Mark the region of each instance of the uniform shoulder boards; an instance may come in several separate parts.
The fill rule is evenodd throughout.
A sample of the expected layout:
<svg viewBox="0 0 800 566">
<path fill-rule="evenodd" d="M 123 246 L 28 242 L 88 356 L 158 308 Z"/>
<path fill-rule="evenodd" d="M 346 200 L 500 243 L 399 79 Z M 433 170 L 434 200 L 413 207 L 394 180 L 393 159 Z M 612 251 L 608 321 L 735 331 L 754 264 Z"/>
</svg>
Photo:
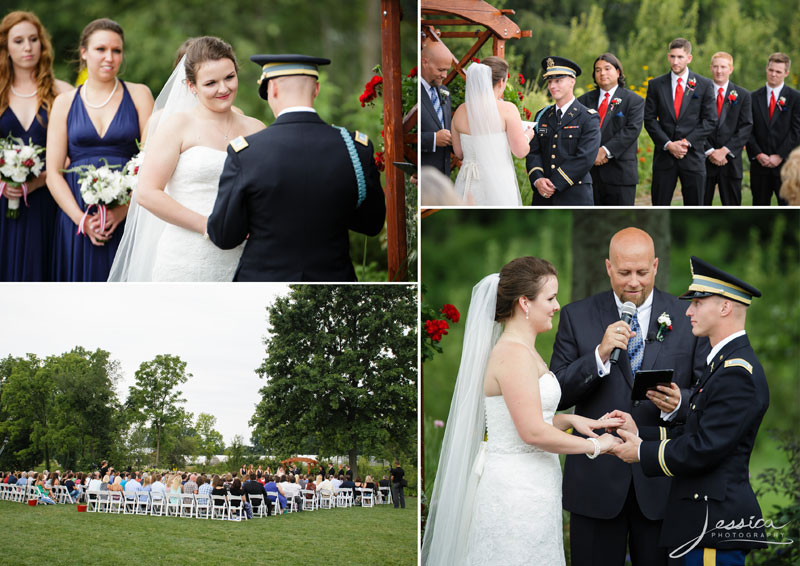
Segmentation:
<svg viewBox="0 0 800 566">
<path fill-rule="evenodd" d="M 247 142 L 243 136 L 239 136 L 231 140 L 230 144 L 233 149 L 237 153 L 249 146 L 248 142 Z"/>
<path fill-rule="evenodd" d="M 359 131 L 355 131 L 354 137 L 355 141 L 365 146 L 365 147 L 368 146 L 369 140 L 368 136 L 365 134 Z"/>
<path fill-rule="evenodd" d="M 587 108 L 587 112 L 591 114 L 597 114 L 597 110 L 589 108 Z"/>
<path fill-rule="evenodd" d="M 745 360 L 740 358 L 730 359 L 725 361 L 724 366 L 725 368 L 730 367 L 741 367 L 747 370 L 751 375 L 753 372 L 753 367 L 750 363 Z"/>
</svg>

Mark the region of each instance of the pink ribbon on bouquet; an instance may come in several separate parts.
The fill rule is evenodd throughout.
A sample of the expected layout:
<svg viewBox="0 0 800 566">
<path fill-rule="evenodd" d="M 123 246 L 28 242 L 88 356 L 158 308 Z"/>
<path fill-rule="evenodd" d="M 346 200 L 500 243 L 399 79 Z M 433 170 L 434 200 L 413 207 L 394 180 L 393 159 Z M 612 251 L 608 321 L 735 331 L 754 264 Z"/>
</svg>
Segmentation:
<svg viewBox="0 0 800 566">
<path fill-rule="evenodd" d="M 101 226 L 103 231 L 105 227 L 107 215 L 107 209 L 106 205 L 101 204 L 95 205 L 93 204 L 88 206 L 81 219 L 79 223 L 77 228 L 76 235 L 81 234 L 85 234 L 85 224 L 90 211 L 92 207 L 97 206 L 100 217 Z"/>
<path fill-rule="evenodd" d="M 23 194 L 23 200 L 27 208 L 28 204 L 27 198 L 28 190 L 27 183 L 23 183 L 19 186 L 21 186 Z M 0 197 L 3 196 L 4 192 L 8 185 L 6 181 L 0 181 Z M 10 197 L 5 197 L 8 198 Z"/>
</svg>

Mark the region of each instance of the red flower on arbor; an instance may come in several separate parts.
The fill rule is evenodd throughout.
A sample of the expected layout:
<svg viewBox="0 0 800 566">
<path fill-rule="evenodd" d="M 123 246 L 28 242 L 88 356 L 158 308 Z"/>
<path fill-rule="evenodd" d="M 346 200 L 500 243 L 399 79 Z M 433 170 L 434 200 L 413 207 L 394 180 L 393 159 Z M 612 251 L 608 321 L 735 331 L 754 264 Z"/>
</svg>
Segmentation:
<svg viewBox="0 0 800 566">
<path fill-rule="evenodd" d="M 525 80 L 524 76 L 520 73 L 518 75 L 520 85 L 524 85 L 525 81 Z"/>
<path fill-rule="evenodd" d="M 523 112 L 526 118 L 526 120 L 529 120 L 531 117 L 532 113 L 527 108 L 523 108 Z"/>
<path fill-rule="evenodd" d="M 524 99 L 524 95 L 520 92 L 518 91 L 517 95 L 518 95 L 520 101 L 522 101 Z"/>
<path fill-rule="evenodd" d="M 441 311 L 444 316 L 451 321 L 455 323 L 459 322 L 460 316 L 459 312 L 455 306 L 451 304 L 446 304 L 442 307 Z"/>
<path fill-rule="evenodd" d="M 411 69 L 412 70 L 408 73 L 407 77 L 411 78 L 417 75 L 417 68 L 415 65 L 415 67 Z"/>
<path fill-rule="evenodd" d="M 376 153 L 374 159 L 377 167 L 379 171 L 384 171 L 385 167 L 385 163 L 384 152 L 380 151 Z"/>
<path fill-rule="evenodd" d="M 359 98 L 362 107 L 373 100 L 382 93 L 382 77 L 375 74 L 365 86 L 365 90 Z"/>
<path fill-rule="evenodd" d="M 442 336 L 448 334 L 449 325 L 446 320 L 428 320 L 425 322 L 426 332 L 430 337 L 433 342 L 438 342 L 441 340 Z"/>
<path fill-rule="evenodd" d="M 480 63 L 480 59 L 478 58 L 473 57 L 471 60 L 476 63 Z"/>
</svg>

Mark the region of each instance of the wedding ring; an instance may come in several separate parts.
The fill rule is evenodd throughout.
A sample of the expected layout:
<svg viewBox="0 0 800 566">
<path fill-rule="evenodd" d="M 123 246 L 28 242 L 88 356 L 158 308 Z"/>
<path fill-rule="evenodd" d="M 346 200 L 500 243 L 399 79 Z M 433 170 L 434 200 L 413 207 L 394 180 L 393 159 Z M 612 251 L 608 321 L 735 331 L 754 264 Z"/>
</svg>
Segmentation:
<svg viewBox="0 0 800 566">
<path fill-rule="evenodd" d="M 667 395 L 665 395 L 664 400 L 665 402 L 669 401 L 669 396 Z"/>
<path fill-rule="evenodd" d="M 622 331 L 621 327 L 616 327 L 616 333 L 621 333 Z"/>
</svg>

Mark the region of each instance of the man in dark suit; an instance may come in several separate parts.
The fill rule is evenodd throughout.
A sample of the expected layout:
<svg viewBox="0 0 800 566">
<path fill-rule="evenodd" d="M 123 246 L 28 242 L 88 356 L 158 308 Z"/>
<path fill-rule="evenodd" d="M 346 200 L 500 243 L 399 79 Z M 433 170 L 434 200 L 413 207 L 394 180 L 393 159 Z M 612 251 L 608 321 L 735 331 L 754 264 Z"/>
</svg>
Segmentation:
<svg viewBox="0 0 800 566">
<path fill-rule="evenodd" d="M 800 142 L 800 93 L 784 84 L 784 80 L 789 73 L 791 62 L 785 53 L 773 53 L 769 58 L 766 71 L 767 79 L 766 85 L 752 93 L 753 105 L 753 128 L 747 146 L 747 150 L 751 165 L 751 187 L 753 194 L 753 205 L 770 205 L 773 193 L 777 196 L 779 205 L 788 204 L 779 194 L 781 183 L 780 172 L 784 161 L 788 155 Z"/>
<path fill-rule="evenodd" d="M 601 124 L 601 145 L 595 158 L 591 173 L 595 205 L 614 205 L 633 206 L 635 202 L 636 186 L 638 182 L 638 166 L 637 159 L 638 139 L 643 123 L 644 100 L 640 96 L 625 88 L 625 78 L 622 66 L 616 56 L 610 53 L 604 53 L 594 61 L 594 81 L 598 88 L 590 91 L 579 97 L 578 101 L 588 108 L 597 109 Z"/>
<path fill-rule="evenodd" d="M 550 365 L 561 386 L 562 394 L 559 411 L 575 405 L 575 413 L 591 418 L 599 418 L 621 406 L 634 415 L 637 421 L 654 425 L 663 424 L 663 419 L 680 418 L 678 409 L 691 384 L 700 375 L 709 344 L 694 337 L 677 298 L 654 288 L 658 264 L 652 239 L 647 233 L 636 228 L 625 228 L 611 238 L 606 266 L 612 289 L 567 305 L 562 309 Z M 563 481 L 563 506 L 569 513 L 572 566 L 624 566 L 628 544 L 633 566 L 667 565 L 666 551 L 656 549 L 670 484 L 669 478 L 646 478 L 639 464 L 627 465 L 614 458 L 588 459 L 582 456 L 567 456 Z M 674 369 L 673 383 L 670 387 L 660 386 L 658 392 L 648 392 L 648 401 L 631 401 L 631 395 L 636 369 Z M 629 325 L 620 319 L 623 302 L 633 302 L 637 313 Z M 624 349 L 616 364 L 609 363 L 614 348 Z"/>
<path fill-rule="evenodd" d="M 374 237 L 381 231 L 385 220 L 385 201 L 373 155 L 373 148 L 366 135 L 327 125 L 315 112 L 313 102 L 319 92 L 317 64 L 329 64 L 330 60 L 299 55 L 255 55 L 250 59 L 263 66 L 259 95 L 268 101 L 276 119 L 268 128 L 245 138 L 232 140 L 219 184 L 219 191 L 207 228 L 209 238 L 222 249 L 231 249 L 247 239 L 234 279 L 238 281 L 355 281 L 356 277 L 349 252 L 349 229 Z"/>
<path fill-rule="evenodd" d="M 586 107 L 575 99 L 573 92 L 576 79 L 581 73 L 580 67 L 569 59 L 553 56 L 542 60 L 543 75 L 555 104 L 538 111 L 536 133 L 530 143 L 531 149 L 526 159 L 526 166 L 533 191 L 532 206 L 593 205 L 592 179 L 589 173 L 600 146 L 600 125 L 597 111 Z"/>
<path fill-rule="evenodd" d="M 741 206 L 741 196 L 743 169 L 742 164 L 742 152 L 751 132 L 753 123 L 750 92 L 728 80 L 733 70 L 733 57 L 727 52 L 717 52 L 712 57 L 710 68 L 711 69 L 718 121 L 715 128 L 706 141 L 705 147 L 706 163 L 706 185 L 703 205 L 712 206 L 716 185 L 719 185 L 720 198 L 723 206 Z"/>
<path fill-rule="evenodd" d="M 692 61 L 691 44 L 687 39 L 679 38 L 670 42 L 668 55 L 671 72 L 653 79 L 648 85 L 644 114 L 644 125 L 654 142 L 653 177 L 651 197 L 653 205 L 670 205 L 678 178 L 680 178 L 684 205 L 700 205 L 703 201 L 706 171 L 704 150 L 706 139 L 712 132 L 717 121 L 711 81 L 688 70 L 688 64 Z"/>
<path fill-rule="evenodd" d="M 450 155 L 452 150 L 451 123 L 451 103 L 448 90 L 442 84 L 452 64 L 452 54 L 441 41 L 429 40 L 421 51 L 420 81 L 421 123 L 421 149 L 422 165 L 433 166 L 445 175 L 450 175 Z"/>
<path fill-rule="evenodd" d="M 684 426 L 674 427 L 649 427 L 624 412 L 612 413 L 627 420 L 618 434 L 627 442 L 616 447 L 614 453 L 626 462 L 638 462 L 645 474 L 651 477 L 674 477 L 659 544 L 670 549 L 672 558 L 685 556 L 686 564 L 703 564 L 741 566 L 745 565 L 745 554 L 752 549 L 765 547 L 766 536 L 760 507 L 749 482 L 749 461 L 760 424 L 769 404 L 769 390 L 763 369 L 750 344 L 745 332 L 746 312 L 753 298 L 762 296 L 758 290 L 733 276 L 693 256 L 691 262 L 693 279 L 688 292 L 679 298 L 692 301 L 685 315 L 690 318 L 694 336 L 708 336 L 712 347 L 701 378 L 688 399 L 689 409 Z"/>
</svg>

